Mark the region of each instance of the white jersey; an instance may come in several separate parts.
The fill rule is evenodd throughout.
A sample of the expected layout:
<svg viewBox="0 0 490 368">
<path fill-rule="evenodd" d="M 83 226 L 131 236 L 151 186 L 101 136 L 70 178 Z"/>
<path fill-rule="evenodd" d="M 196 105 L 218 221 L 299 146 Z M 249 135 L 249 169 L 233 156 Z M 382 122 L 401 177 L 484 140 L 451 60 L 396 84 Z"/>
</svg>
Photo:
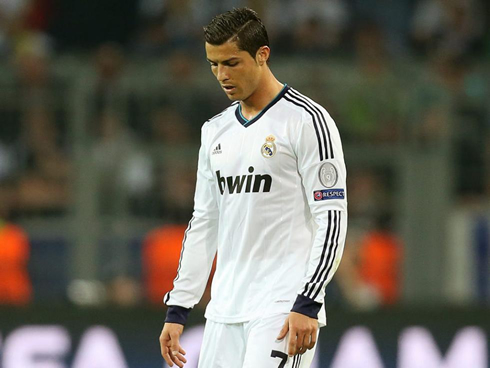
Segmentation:
<svg viewBox="0 0 490 368">
<path fill-rule="evenodd" d="M 326 323 L 323 305 L 326 287 L 339 265 L 345 241 L 347 221 L 346 172 L 340 137 L 336 125 L 324 108 L 286 85 L 276 98 L 253 119 L 247 120 L 242 116 L 240 103 L 235 103 L 203 125 L 198 167 L 194 212 L 184 238 L 180 262 L 173 290 L 166 294 L 164 301 L 171 308 L 192 308 L 202 297 L 216 253 L 217 263 L 211 291 L 211 300 L 206 310 L 206 318 L 221 323 L 240 323 L 259 317 L 293 310 L 318 319 L 321 325 Z M 169 318 L 167 313 L 167 322 L 179 322 L 179 318 Z"/>
</svg>

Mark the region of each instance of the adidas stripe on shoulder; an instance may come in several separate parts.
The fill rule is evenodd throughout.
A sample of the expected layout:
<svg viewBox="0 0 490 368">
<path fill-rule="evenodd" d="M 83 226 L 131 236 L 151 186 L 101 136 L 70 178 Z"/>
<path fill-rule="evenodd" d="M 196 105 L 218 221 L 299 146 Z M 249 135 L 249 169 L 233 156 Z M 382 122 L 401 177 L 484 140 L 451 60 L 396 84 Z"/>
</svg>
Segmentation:
<svg viewBox="0 0 490 368">
<path fill-rule="evenodd" d="M 326 117 L 322 110 L 310 99 L 291 88 L 285 94 L 284 98 L 291 103 L 304 109 L 312 118 L 318 143 L 319 151 L 319 157 L 320 161 L 327 159 L 333 159 L 334 155 L 330 132 L 328 126 Z"/>
</svg>

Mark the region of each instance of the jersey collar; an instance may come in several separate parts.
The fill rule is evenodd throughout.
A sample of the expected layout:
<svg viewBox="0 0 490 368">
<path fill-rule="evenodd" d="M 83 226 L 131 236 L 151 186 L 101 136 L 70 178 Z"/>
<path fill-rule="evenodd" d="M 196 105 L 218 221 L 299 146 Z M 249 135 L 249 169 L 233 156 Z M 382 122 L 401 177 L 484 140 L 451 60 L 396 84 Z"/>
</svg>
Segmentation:
<svg viewBox="0 0 490 368">
<path fill-rule="evenodd" d="M 259 119 L 273 106 L 281 99 L 288 90 L 290 88 L 286 83 L 283 88 L 273 100 L 252 119 L 251 120 L 247 120 L 243 115 L 241 109 L 241 104 L 239 103 L 235 111 L 235 115 L 239 122 L 245 127 L 249 127 Z"/>
</svg>

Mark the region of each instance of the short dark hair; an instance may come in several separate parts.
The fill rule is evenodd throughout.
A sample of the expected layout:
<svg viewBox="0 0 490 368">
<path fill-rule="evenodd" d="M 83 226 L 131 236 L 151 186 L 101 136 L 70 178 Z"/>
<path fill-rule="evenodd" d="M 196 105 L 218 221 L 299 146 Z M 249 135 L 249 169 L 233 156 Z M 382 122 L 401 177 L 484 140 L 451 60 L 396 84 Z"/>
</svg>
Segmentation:
<svg viewBox="0 0 490 368">
<path fill-rule="evenodd" d="M 254 10 L 247 8 L 238 8 L 215 16 L 208 25 L 204 27 L 204 38 L 206 42 L 212 45 L 221 45 L 229 41 L 236 42 L 239 49 L 248 52 L 254 59 L 259 48 L 263 46 L 269 46 L 269 38 L 265 26 Z"/>
</svg>

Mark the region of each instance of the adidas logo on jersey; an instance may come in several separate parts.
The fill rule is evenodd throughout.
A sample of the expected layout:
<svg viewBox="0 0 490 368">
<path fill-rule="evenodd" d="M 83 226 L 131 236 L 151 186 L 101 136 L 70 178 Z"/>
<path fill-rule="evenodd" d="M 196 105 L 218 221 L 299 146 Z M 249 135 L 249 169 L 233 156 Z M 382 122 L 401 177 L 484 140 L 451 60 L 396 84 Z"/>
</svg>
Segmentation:
<svg viewBox="0 0 490 368">
<path fill-rule="evenodd" d="M 229 194 L 239 193 L 246 192 L 244 193 L 257 192 L 270 192 L 271 187 L 272 183 L 272 177 L 266 174 L 247 175 L 223 177 L 220 174 L 219 169 L 216 173 L 218 186 L 220 190 L 221 195 L 223 195 L 227 187 Z M 250 174 L 254 173 L 254 167 L 250 166 L 248 170 Z"/>
<path fill-rule="evenodd" d="M 222 153 L 221 144 L 219 143 L 212 152 L 212 155 L 219 154 L 221 154 Z"/>
</svg>

